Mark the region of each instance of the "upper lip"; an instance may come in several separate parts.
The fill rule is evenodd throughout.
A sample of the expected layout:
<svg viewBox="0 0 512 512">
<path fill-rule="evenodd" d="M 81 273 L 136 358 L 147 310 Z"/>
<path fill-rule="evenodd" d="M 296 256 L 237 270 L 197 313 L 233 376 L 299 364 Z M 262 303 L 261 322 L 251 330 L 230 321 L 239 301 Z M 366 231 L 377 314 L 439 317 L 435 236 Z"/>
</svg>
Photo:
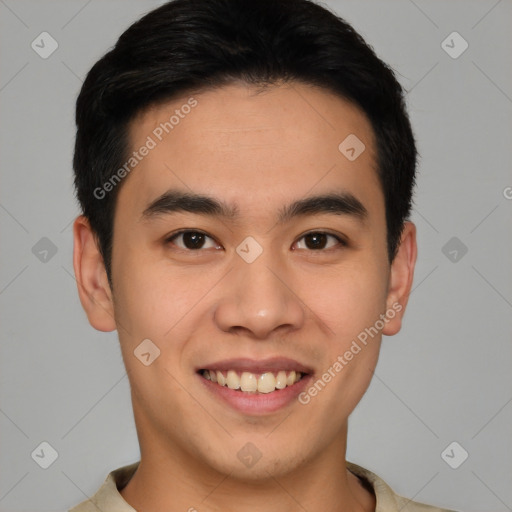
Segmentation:
<svg viewBox="0 0 512 512">
<path fill-rule="evenodd" d="M 204 370 L 226 371 L 231 370 L 261 374 L 266 372 L 285 371 L 294 371 L 308 374 L 313 373 L 312 369 L 304 365 L 293 359 L 281 357 L 274 357 L 274 358 L 255 360 L 247 358 L 242 358 L 228 359 L 205 364 L 197 368 L 197 371 Z"/>
</svg>

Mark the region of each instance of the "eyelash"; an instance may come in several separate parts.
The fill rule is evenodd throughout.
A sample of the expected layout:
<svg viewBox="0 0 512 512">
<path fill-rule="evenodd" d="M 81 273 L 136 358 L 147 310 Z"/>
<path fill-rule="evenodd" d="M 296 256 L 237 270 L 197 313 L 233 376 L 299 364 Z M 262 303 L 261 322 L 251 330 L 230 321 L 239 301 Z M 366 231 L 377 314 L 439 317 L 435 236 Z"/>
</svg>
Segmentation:
<svg viewBox="0 0 512 512">
<path fill-rule="evenodd" d="M 329 232 L 325 231 L 310 231 L 300 236 L 297 241 L 301 240 L 309 235 L 326 235 L 331 237 L 335 239 L 342 248 L 348 247 L 348 243 L 344 239 L 339 236 Z M 198 230 L 185 229 L 174 233 L 165 239 L 165 244 L 173 243 L 173 240 L 182 235 L 188 233 L 193 233 L 200 234 L 204 235 L 217 243 L 214 238 L 210 236 L 206 233 L 202 231 Z M 311 252 L 324 252 L 334 250 L 339 250 L 341 247 L 330 247 L 326 249 L 305 249 Z M 178 249 L 187 252 L 200 252 L 205 250 L 201 248 L 196 250 L 178 247 Z"/>
</svg>

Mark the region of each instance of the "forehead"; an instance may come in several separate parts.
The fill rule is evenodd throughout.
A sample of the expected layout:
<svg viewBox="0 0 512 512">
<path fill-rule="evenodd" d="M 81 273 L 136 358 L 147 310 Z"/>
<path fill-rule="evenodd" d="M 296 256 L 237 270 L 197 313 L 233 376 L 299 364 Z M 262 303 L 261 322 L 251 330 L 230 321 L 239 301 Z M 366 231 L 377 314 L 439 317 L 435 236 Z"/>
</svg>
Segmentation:
<svg viewBox="0 0 512 512">
<path fill-rule="evenodd" d="M 297 83 L 270 87 L 261 93 L 249 86 L 236 84 L 188 95 L 145 111 L 134 119 L 130 126 L 130 144 L 132 151 L 145 153 L 131 170 L 119 192 L 118 204 L 127 201 L 132 211 L 142 212 L 147 204 L 170 188 L 219 197 L 243 212 L 263 212 L 309 194 L 346 190 L 369 201 L 368 209 L 384 215 L 383 197 L 377 175 L 374 137 L 371 124 L 359 108 L 325 90 Z M 145 146 L 151 149 L 139 152 Z"/>
</svg>

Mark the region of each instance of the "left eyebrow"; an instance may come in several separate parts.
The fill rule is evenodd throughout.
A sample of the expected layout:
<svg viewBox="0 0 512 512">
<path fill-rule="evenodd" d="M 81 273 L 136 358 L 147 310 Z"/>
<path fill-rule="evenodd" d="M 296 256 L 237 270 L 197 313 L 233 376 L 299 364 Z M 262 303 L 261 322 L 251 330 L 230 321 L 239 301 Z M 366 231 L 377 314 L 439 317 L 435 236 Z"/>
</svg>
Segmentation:
<svg viewBox="0 0 512 512">
<path fill-rule="evenodd" d="M 332 193 L 308 197 L 294 202 L 282 208 L 279 213 L 278 222 L 283 223 L 295 217 L 300 216 L 323 214 L 345 215 L 350 216 L 363 223 L 368 218 L 368 211 L 361 201 L 352 194 L 347 192 L 341 193 Z"/>
<path fill-rule="evenodd" d="M 238 205 L 229 205 L 213 197 L 175 190 L 169 190 L 148 205 L 142 214 L 141 219 L 142 220 L 183 211 L 205 216 L 222 217 L 228 219 L 236 219 L 239 215 Z M 352 217 L 361 222 L 365 221 L 368 216 L 368 209 L 352 194 L 347 192 L 333 193 L 325 194 L 307 197 L 293 202 L 281 208 L 278 212 L 278 223 L 282 224 L 296 217 L 323 214 L 346 215 Z"/>
</svg>

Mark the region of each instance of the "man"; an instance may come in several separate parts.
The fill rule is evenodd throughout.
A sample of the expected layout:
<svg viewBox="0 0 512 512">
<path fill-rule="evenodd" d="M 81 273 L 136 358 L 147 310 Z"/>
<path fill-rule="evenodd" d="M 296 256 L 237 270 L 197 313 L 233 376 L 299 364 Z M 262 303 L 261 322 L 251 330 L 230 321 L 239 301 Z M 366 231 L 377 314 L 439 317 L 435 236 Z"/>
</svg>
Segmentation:
<svg viewBox="0 0 512 512">
<path fill-rule="evenodd" d="M 151 12 L 127 30 L 115 46 L 88 74 L 77 102 L 77 133 L 74 162 L 76 191 L 83 213 L 74 223 L 74 265 L 80 298 L 92 326 L 102 332 L 117 329 L 129 381 L 141 453 L 141 462 L 113 471 L 95 496 L 72 511 L 271 511 L 441 511 L 396 495 L 377 475 L 345 460 L 348 417 L 367 390 L 378 358 L 382 334 L 393 335 L 399 331 L 412 284 L 417 251 L 414 225 L 409 220 L 417 153 L 400 86 L 392 73 L 347 23 L 308 0 L 175 0 Z"/>
</svg>

